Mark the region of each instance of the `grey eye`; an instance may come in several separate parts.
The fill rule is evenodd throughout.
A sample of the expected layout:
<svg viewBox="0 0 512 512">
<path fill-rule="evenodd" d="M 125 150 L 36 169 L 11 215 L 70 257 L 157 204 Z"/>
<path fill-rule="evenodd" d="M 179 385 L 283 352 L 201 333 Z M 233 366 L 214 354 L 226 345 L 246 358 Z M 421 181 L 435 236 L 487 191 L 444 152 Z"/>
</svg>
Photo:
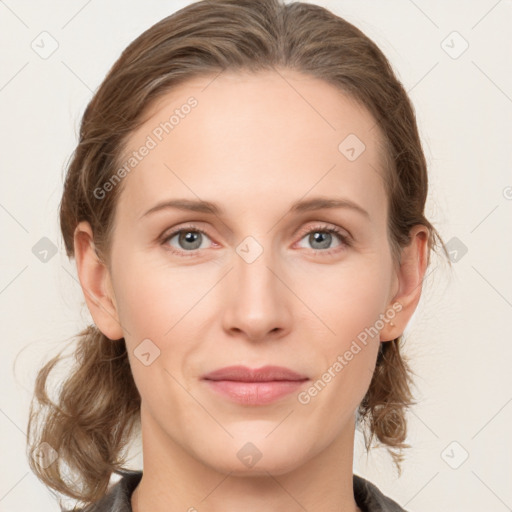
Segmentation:
<svg viewBox="0 0 512 512">
<path fill-rule="evenodd" d="M 171 241 L 177 237 L 178 248 L 179 250 L 190 251 L 200 249 L 204 238 L 206 235 L 200 231 L 193 229 L 183 229 L 173 234 L 167 239 L 167 243 L 171 244 Z"/>
</svg>

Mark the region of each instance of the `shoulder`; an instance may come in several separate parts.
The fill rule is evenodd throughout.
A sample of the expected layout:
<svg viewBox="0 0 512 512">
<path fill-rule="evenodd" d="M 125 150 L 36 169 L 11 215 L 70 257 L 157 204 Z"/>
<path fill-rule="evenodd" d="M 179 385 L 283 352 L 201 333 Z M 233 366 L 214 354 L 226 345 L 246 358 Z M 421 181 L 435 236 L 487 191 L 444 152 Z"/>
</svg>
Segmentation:
<svg viewBox="0 0 512 512">
<path fill-rule="evenodd" d="M 133 492 L 142 478 L 142 471 L 121 471 L 116 473 L 121 475 L 121 479 L 111 486 L 105 496 L 97 502 L 82 509 L 75 509 L 76 512 L 132 512 L 131 501 L 131 497 Z"/>
<path fill-rule="evenodd" d="M 360 476 L 354 474 L 353 477 L 355 501 L 360 509 L 364 512 L 408 512 L 397 503 L 390 498 L 385 496 L 374 484 Z"/>
</svg>

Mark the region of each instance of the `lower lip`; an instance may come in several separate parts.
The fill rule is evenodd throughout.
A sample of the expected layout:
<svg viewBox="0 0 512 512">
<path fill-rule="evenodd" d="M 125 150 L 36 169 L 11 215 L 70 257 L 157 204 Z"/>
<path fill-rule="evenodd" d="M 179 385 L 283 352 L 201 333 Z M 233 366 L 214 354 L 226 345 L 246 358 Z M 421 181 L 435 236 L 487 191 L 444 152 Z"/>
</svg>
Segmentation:
<svg viewBox="0 0 512 512">
<path fill-rule="evenodd" d="M 235 402 L 246 405 L 263 405 L 271 403 L 289 394 L 297 391 L 306 381 L 277 381 L 255 382 L 225 381 L 220 381 L 206 380 L 210 387 L 217 392 L 227 397 Z"/>
</svg>

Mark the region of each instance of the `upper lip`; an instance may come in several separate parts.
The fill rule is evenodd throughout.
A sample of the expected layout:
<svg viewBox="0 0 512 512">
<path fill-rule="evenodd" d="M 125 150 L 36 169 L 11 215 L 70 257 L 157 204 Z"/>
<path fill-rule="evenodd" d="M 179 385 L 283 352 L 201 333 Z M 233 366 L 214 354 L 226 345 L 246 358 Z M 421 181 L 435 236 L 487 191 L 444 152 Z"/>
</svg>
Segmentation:
<svg viewBox="0 0 512 512">
<path fill-rule="evenodd" d="M 253 369 L 243 366 L 229 366 L 211 372 L 203 376 L 202 379 L 207 380 L 220 381 L 222 380 L 244 382 L 257 382 L 280 381 L 297 381 L 308 380 L 307 376 L 303 375 L 284 367 L 276 366 L 265 366 L 257 369 Z"/>
</svg>

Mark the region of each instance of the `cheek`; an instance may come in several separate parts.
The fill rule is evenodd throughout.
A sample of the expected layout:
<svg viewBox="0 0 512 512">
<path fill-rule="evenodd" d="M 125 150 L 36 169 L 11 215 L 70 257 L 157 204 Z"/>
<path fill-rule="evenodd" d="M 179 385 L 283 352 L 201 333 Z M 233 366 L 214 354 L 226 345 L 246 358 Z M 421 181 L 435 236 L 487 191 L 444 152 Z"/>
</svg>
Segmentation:
<svg viewBox="0 0 512 512">
<path fill-rule="evenodd" d="M 322 391 L 323 398 L 318 402 L 327 408 L 329 404 L 337 409 L 351 410 L 355 409 L 370 385 L 380 344 L 379 327 L 381 327 L 380 316 L 386 310 L 391 274 L 385 265 L 387 259 L 383 257 L 369 257 L 340 268 L 339 272 L 330 272 L 329 278 L 315 279 L 316 286 L 309 284 L 307 289 L 310 307 L 323 321 L 328 328 L 324 328 L 320 322 L 316 321 L 323 333 L 317 348 L 322 363 L 316 376 L 318 380 L 317 390 L 326 388 L 326 392 Z M 323 283 L 323 287 L 318 286 Z"/>
<path fill-rule="evenodd" d="M 315 350 L 318 362 L 316 375 L 310 387 L 299 399 L 300 403 L 309 404 L 319 417 L 324 418 L 324 433 L 334 436 L 356 408 L 366 393 L 371 381 L 380 344 L 378 321 L 385 308 L 388 291 L 389 275 L 381 265 L 377 258 L 369 258 L 364 265 L 355 264 L 350 268 L 346 267 L 330 274 L 329 279 L 315 280 L 316 286 L 309 284 L 307 289 L 309 300 L 308 305 L 323 320 L 328 330 L 318 320 L 314 320 L 323 334 L 318 334 Z M 324 283 L 321 292 L 318 285 Z"/>
<path fill-rule="evenodd" d="M 175 268 L 134 256 L 126 259 L 117 267 L 116 282 L 115 286 L 119 316 L 125 335 L 133 376 L 140 393 L 149 408 L 156 407 L 163 401 L 178 410 L 180 393 L 173 376 L 181 383 L 184 363 L 188 360 L 190 352 L 196 350 L 201 337 L 197 335 L 197 318 L 201 313 L 201 297 L 208 291 L 203 277 L 191 269 Z"/>
<path fill-rule="evenodd" d="M 182 324 L 187 323 L 189 316 L 195 314 L 194 310 L 208 290 L 214 286 L 217 276 L 202 266 L 172 266 L 161 257 L 158 261 L 135 255 L 120 262 L 116 276 L 116 297 L 119 297 L 118 304 L 118 312 L 123 326 L 132 337 L 145 337 L 163 340 L 170 337 L 172 331 L 178 329 Z"/>
<path fill-rule="evenodd" d="M 344 343 L 356 337 L 361 331 L 374 325 L 387 305 L 387 299 L 389 295 L 390 273 L 376 258 L 369 258 L 365 260 L 355 261 L 349 265 L 340 265 L 338 269 L 332 267 L 329 271 L 319 275 L 314 272 L 309 272 L 308 278 L 295 281 L 301 285 L 297 294 L 307 298 L 307 304 L 313 313 L 323 322 L 330 333 L 333 347 L 342 339 Z M 315 323 L 321 324 L 319 320 Z"/>
<path fill-rule="evenodd" d="M 223 313 L 222 298 L 222 287 L 226 284 L 218 281 L 225 271 L 217 264 L 211 262 L 194 265 L 171 264 L 163 258 L 152 259 L 140 253 L 133 253 L 116 262 L 115 289 L 120 320 L 132 347 L 146 338 L 153 339 L 161 347 L 170 344 L 173 337 L 179 336 L 194 340 L 193 333 L 184 331 L 203 324 L 206 317 Z M 294 310 L 293 317 L 297 327 L 325 339 L 323 346 L 327 354 L 340 350 L 366 328 L 372 327 L 385 306 L 390 278 L 386 255 L 367 254 L 352 256 L 339 264 L 333 265 L 289 261 L 282 271 L 285 282 L 293 283 L 288 299 L 285 294 L 280 300 L 287 302 Z M 208 295 L 212 292 L 217 298 L 213 305 Z"/>
<path fill-rule="evenodd" d="M 184 267 L 170 266 L 168 262 L 154 261 L 135 255 L 122 261 L 117 268 L 115 289 L 119 316 L 123 329 L 131 363 L 133 375 L 141 394 L 151 400 L 158 399 L 151 394 L 153 389 L 172 389 L 172 375 L 182 381 L 181 377 L 195 371 L 195 367 L 189 368 L 192 355 L 201 350 L 201 341 L 207 337 L 206 328 L 211 323 L 205 320 L 213 314 L 209 293 L 219 278 L 211 268 L 207 269 L 200 265 Z M 144 365 L 142 354 L 149 352 L 152 361 L 149 367 Z"/>
</svg>

